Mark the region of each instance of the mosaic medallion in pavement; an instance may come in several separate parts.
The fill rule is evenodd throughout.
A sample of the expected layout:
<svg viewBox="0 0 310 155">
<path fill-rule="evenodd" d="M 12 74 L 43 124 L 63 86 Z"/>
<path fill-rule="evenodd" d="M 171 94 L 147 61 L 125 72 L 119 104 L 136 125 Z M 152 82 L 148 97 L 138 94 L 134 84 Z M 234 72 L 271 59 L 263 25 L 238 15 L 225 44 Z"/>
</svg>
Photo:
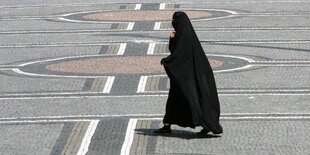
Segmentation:
<svg viewBox="0 0 310 155">
<path fill-rule="evenodd" d="M 198 8 L 193 9 L 189 8 L 180 8 L 180 4 L 150 3 L 144 3 L 142 4 L 121 4 L 117 10 L 98 10 L 82 12 L 68 13 L 63 15 L 59 20 L 73 22 L 94 22 L 98 23 L 113 22 L 145 22 L 166 21 L 170 21 L 174 12 L 179 10 L 186 12 L 191 20 L 209 20 L 213 19 L 226 18 L 236 13 L 228 10 L 210 9 L 196 9 Z"/>
<path fill-rule="evenodd" d="M 22 63 L 18 70 L 14 69 L 19 73 L 30 76 L 38 76 L 42 75 L 47 76 L 51 76 L 55 75 L 62 76 L 78 76 L 81 78 L 85 77 L 98 76 L 105 76 L 123 74 L 141 74 L 145 75 L 150 74 L 164 74 L 165 72 L 163 66 L 160 65 L 160 60 L 168 55 L 166 53 L 161 53 L 163 54 L 158 54 L 135 56 L 108 54 L 89 55 L 58 58 L 35 61 Z M 231 56 L 222 55 L 213 55 L 211 54 L 206 56 L 208 56 L 210 63 L 212 67 L 215 72 L 219 71 L 223 71 L 231 69 L 242 68 L 250 63 L 242 59 Z"/>
</svg>

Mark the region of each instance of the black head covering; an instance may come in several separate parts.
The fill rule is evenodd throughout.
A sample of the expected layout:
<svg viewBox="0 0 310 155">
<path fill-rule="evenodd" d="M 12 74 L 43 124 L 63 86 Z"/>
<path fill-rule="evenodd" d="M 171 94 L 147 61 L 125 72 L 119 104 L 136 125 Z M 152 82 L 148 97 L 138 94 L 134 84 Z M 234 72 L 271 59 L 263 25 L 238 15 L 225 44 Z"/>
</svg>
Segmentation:
<svg viewBox="0 0 310 155">
<path fill-rule="evenodd" d="M 180 36 L 182 36 L 183 29 L 186 27 L 190 27 L 192 28 L 190 21 L 186 14 L 183 12 L 176 12 L 173 14 L 172 25 L 175 30 L 175 32 L 177 32 L 174 38 L 170 38 L 170 40 L 169 47 L 173 49 L 170 49 L 171 52 L 173 52 L 176 44 L 175 42 L 178 40 L 179 40 Z M 191 30 L 195 33 L 193 29 Z"/>
<path fill-rule="evenodd" d="M 181 126 L 188 127 L 202 126 L 209 129 L 214 133 L 222 133 L 222 128 L 219 122 L 220 112 L 220 106 L 216 86 L 212 69 L 207 58 L 198 38 L 188 17 L 184 12 L 179 11 L 174 13 L 173 16 L 172 24 L 176 32 L 175 37 L 170 39 L 169 45 L 169 49 L 171 53 L 168 57 L 163 59 L 162 62 L 167 74 L 170 79 L 170 86 L 169 95 L 166 107 L 166 113 L 164 119 L 164 123 L 177 124 Z"/>
</svg>

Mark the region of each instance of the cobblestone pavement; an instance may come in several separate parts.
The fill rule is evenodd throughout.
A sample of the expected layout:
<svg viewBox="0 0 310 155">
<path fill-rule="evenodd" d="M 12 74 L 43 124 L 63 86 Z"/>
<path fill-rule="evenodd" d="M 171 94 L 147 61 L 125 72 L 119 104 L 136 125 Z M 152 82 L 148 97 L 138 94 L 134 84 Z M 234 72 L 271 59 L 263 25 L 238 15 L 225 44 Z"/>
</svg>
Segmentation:
<svg viewBox="0 0 310 155">
<path fill-rule="evenodd" d="M 148 0 L 132 1 L 82 0 L 51 1 L 29 0 L 25 1 L 9 0 L 0 0 L 0 9 L 0 153 L 5 155 L 46 154 L 56 155 L 60 154 L 99 155 L 141 155 L 214 154 L 225 155 L 256 154 L 260 155 L 295 154 L 310 155 L 310 150 L 310 31 L 310 0 L 219 0 L 178 0 L 162 1 Z M 170 82 L 158 60 L 170 54 L 167 48 L 169 33 L 172 29 L 170 22 L 173 12 L 178 10 L 187 11 L 214 70 L 222 110 L 221 121 L 225 134 L 199 136 L 195 134 L 200 128 L 192 129 L 175 126 L 171 135 L 154 135 L 153 131 L 162 125 L 162 120 Z"/>
</svg>

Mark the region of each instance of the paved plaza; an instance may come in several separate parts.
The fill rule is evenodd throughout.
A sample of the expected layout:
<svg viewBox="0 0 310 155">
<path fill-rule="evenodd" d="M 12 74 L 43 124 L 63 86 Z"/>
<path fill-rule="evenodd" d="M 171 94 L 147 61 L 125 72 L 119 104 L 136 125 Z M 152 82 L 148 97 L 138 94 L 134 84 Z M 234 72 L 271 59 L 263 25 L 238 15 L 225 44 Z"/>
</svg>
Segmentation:
<svg viewBox="0 0 310 155">
<path fill-rule="evenodd" d="M 145 0 L 121 0 L 113 2 L 106 0 L 55 0 L 51 1 L 33 0 L 0 0 L 0 154 L 7 155 L 136 155 L 284 155 L 310 155 L 310 9 L 310 0 L 171 0 L 167 1 Z M 214 71 L 221 105 L 221 121 L 224 131 L 222 135 L 195 135 L 201 128 L 192 129 L 172 126 L 172 135 L 156 135 L 152 132 L 161 127 L 169 88 L 169 80 L 159 60 L 169 55 L 168 45 L 172 14 L 177 10 L 185 11 L 189 16 Z"/>
</svg>

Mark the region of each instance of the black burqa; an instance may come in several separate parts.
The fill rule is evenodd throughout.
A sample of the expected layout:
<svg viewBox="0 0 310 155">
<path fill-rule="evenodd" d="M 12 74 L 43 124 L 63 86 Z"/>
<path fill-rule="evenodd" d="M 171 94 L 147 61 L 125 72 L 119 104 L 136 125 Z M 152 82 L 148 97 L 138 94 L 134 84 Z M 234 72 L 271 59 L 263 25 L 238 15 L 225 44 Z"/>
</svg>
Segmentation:
<svg viewBox="0 0 310 155">
<path fill-rule="evenodd" d="M 222 128 L 219 122 L 220 112 L 220 106 L 215 81 L 212 69 L 207 58 L 198 38 L 188 17 L 185 12 L 174 12 L 172 24 L 176 32 L 175 37 L 170 39 L 169 45 L 169 49 L 171 53 L 168 57 L 162 59 L 161 63 L 163 64 L 170 81 L 170 87 L 169 94 L 166 106 L 166 111 L 163 122 L 170 124 L 175 124 L 184 127 L 189 127 L 194 128 L 197 126 L 201 126 L 212 131 L 214 133 L 223 133 Z"/>
</svg>

